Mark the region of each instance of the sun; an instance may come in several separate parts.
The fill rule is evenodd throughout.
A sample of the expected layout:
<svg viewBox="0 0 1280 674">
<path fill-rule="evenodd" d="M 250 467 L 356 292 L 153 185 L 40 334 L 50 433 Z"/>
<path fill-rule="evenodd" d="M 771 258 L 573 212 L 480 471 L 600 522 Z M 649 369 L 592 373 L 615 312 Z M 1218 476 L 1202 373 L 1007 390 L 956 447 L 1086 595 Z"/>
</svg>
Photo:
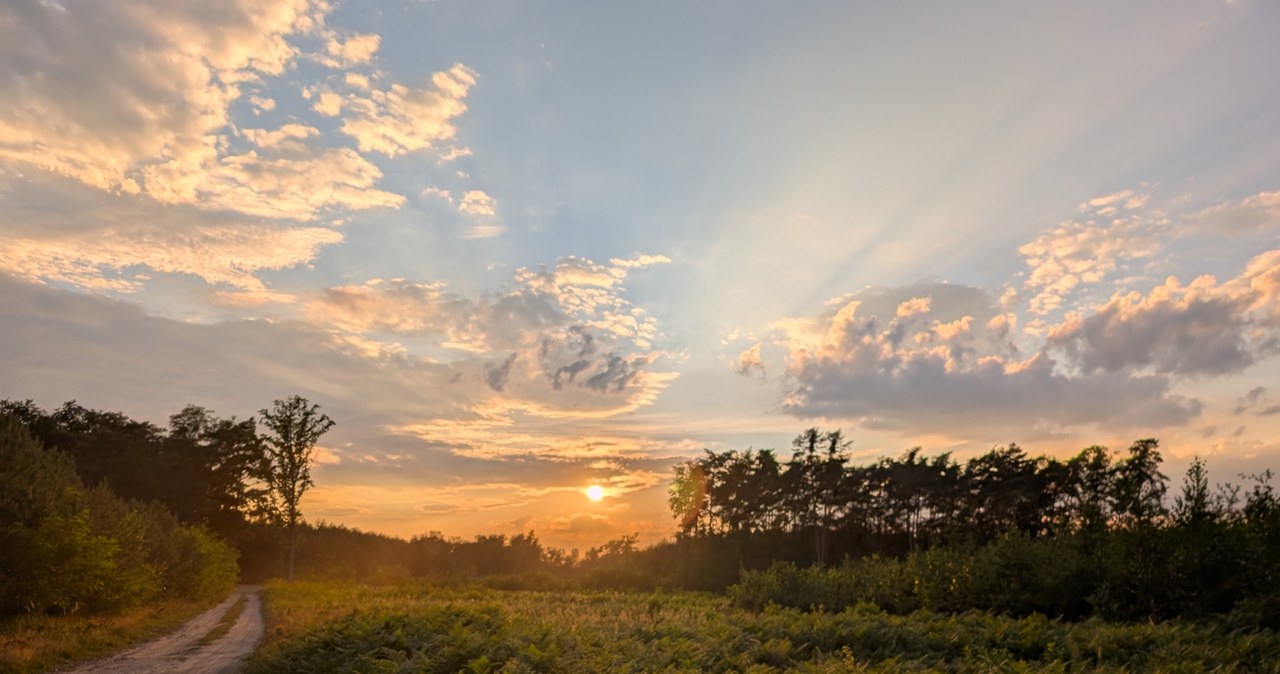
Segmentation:
<svg viewBox="0 0 1280 674">
<path fill-rule="evenodd" d="M 604 495 L 604 489 L 599 485 L 590 485 L 585 491 L 587 497 L 593 501 L 600 501 Z"/>
</svg>

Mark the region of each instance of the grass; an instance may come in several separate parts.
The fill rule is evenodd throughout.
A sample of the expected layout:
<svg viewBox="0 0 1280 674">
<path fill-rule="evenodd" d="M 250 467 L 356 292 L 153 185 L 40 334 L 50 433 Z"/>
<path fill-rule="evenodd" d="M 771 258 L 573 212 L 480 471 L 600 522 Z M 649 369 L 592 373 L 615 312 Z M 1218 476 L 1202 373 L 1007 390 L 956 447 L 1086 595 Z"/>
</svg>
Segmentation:
<svg viewBox="0 0 1280 674">
<path fill-rule="evenodd" d="M 50 671 L 78 661 L 105 656 L 171 631 L 210 607 L 213 603 L 172 600 L 152 605 L 117 615 L 81 615 L 59 616 L 25 615 L 0 621 L 0 672 L 28 673 Z"/>
<path fill-rule="evenodd" d="M 1177 623 L 1125 625 L 1095 621 L 1065 623 L 1038 616 L 1020 619 L 977 613 L 949 616 L 922 612 L 894 617 L 866 604 L 839 612 L 805 612 L 771 606 L 758 613 L 733 607 L 725 597 L 694 593 L 510 592 L 474 587 L 437 587 L 417 582 L 378 587 L 335 583 L 273 583 L 265 588 L 269 622 L 267 642 L 250 663 L 249 674 L 276 672 L 748 672 L 887 672 L 891 671 L 1020 672 L 1280 672 L 1280 636 L 1270 632 L 1233 631 L 1223 627 Z"/>
</svg>

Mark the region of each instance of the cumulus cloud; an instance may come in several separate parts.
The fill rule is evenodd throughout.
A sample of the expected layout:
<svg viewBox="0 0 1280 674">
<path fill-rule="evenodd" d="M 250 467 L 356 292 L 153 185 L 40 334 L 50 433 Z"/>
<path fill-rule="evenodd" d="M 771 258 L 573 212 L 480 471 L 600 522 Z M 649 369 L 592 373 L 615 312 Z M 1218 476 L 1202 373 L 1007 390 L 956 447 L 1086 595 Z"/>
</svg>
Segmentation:
<svg viewBox="0 0 1280 674">
<path fill-rule="evenodd" d="M 1072 317 L 1051 331 L 1048 340 L 1050 345 L 1061 349 L 1086 372 L 1116 372 L 1131 369 L 1148 369 L 1156 373 L 1187 376 L 1210 376 L 1238 372 L 1252 364 L 1259 346 L 1250 343 L 1250 325 L 1236 298 L 1219 291 L 1214 278 L 1205 276 L 1184 287 L 1173 277 L 1146 295 L 1136 292 L 1117 295 L 1088 317 Z"/>
<path fill-rule="evenodd" d="M 1184 286 L 1174 277 L 1145 292 L 1118 292 L 1100 306 L 1068 313 L 1059 325 L 1046 324 L 1044 341 L 1037 346 L 1015 339 L 1016 316 L 981 290 L 942 284 L 868 290 L 841 297 L 819 317 L 783 320 L 774 326 L 778 342 L 787 349 L 784 409 L 798 416 L 856 419 L 865 425 L 903 431 L 953 431 L 987 425 L 1046 428 L 1098 424 L 1154 427 L 1183 425 L 1201 413 L 1201 403 L 1172 393 L 1172 384 L 1188 378 L 1217 377 L 1240 372 L 1280 350 L 1280 250 L 1255 255 L 1238 276 L 1224 283 L 1205 275 Z M 1235 413 L 1278 414 L 1256 388 L 1237 405 Z M 1096 208 L 1123 206 L 1136 196 L 1117 193 L 1087 205 Z M 743 354 L 743 367 L 750 368 L 757 354 L 749 350 Z"/>
<path fill-rule="evenodd" d="M 412 337 L 466 355 L 474 361 L 470 366 L 456 360 L 488 393 L 493 415 L 506 416 L 516 413 L 544 417 L 600 417 L 650 404 L 675 374 L 655 367 L 665 354 L 652 348 L 657 324 L 624 296 L 622 284 L 628 269 L 577 258 L 563 258 L 552 269 L 517 270 L 510 290 L 464 298 L 441 284 L 426 284 L 397 280 L 375 280 L 362 285 L 331 288 L 308 304 L 310 318 L 340 331 L 365 335 L 382 333 Z"/>
<path fill-rule="evenodd" d="M 495 216 L 496 201 L 482 190 L 471 190 L 466 192 L 458 206 L 459 210 L 464 213 L 476 216 Z"/>
<path fill-rule="evenodd" d="M 1017 345 L 1009 341 L 1000 307 L 983 291 L 963 286 L 936 284 L 894 289 L 875 289 L 844 298 L 832 311 L 816 318 L 782 324 L 787 348 L 785 409 L 796 416 L 854 419 L 867 426 L 905 432 L 934 432 L 943 434 L 1006 433 L 1013 429 L 1038 429 L 1107 422 L 1140 426 L 1181 425 L 1200 414 L 1201 404 L 1171 394 L 1167 377 L 1106 372 L 1072 376 L 1064 373 L 1058 362 L 1044 351 L 1021 358 Z M 928 308 L 914 299 L 928 297 Z M 911 309 L 898 315 L 905 302 Z"/>
<path fill-rule="evenodd" d="M 1178 376 L 1215 376 L 1239 372 L 1280 349 L 1280 315 L 1275 306 L 1280 297 L 1280 251 L 1268 251 L 1250 260 L 1241 276 L 1221 285 L 1211 276 L 1201 276 L 1184 287 L 1173 277 L 1145 294 L 1134 292 L 1118 294 L 1089 316 L 1071 316 L 1049 333 L 1048 345 L 1060 349 L 1085 372 L 1139 370 Z"/>
</svg>

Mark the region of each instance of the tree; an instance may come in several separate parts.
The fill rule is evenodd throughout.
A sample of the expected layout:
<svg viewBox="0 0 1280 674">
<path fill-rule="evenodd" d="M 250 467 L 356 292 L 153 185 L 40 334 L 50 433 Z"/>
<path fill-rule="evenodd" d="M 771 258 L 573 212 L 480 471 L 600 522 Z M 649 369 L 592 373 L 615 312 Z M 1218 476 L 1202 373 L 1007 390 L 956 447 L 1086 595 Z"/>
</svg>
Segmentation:
<svg viewBox="0 0 1280 674">
<path fill-rule="evenodd" d="M 335 423 L 326 415 L 319 411 L 319 405 L 311 403 L 303 397 L 295 395 L 285 400 L 275 400 L 273 408 L 260 410 L 262 421 L 271 432 L 263 436 L 266 444 L 265 470 L 270 496 L 270 508 L 277 520 L 285 525 L 288 538 L 288 562 L 287 579 L 293 581 L 297 526 L 300 519 L 299 503 L 307 488 L 314 485 L 310 473 L 314 447 L 318 441 Z"/>
<path fill-rule="evenodd" d="M 183 520 L 207 525 L 220 534 L 232 538 L 242 534 L 247 522 L 263 517 L 264 486 L 267 482 L 264 472 L 265 443 L 258 437 L 255 420 L 220 419 L 203 406 L 189 405 L 170 418 L 170 430 L 164 444 L 167 464 L 172 466 L 173 475 L 182 477 L 165 502 Z"/>
<path fill-rule="evenodd" d="M 1153 525 L 1164 513 L 1163 499 L 1167 490 L 1167 477 L 1158 470 L 1162 460 L 1156 439 L 1149 438 L 1135 441 L 1129 449 L 1129 456 L 1116 465 L 1112 484 L 1116 514 L 1120 516 L 1122 525 L 1133 527 L 1147 527 Z"/>
</svg>

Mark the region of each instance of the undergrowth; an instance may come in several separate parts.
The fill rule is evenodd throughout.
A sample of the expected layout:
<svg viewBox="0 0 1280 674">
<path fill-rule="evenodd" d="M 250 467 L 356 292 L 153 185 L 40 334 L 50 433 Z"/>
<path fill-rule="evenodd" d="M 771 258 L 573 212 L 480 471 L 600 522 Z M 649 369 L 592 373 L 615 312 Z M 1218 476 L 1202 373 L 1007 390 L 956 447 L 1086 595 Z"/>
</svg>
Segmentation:
<svg viewBox="0 0 1280 674">
<path fill-rule="evenodd" d="M 250 674 L 273 672 L 841 672 L 928 671 L 1111 672 L 1155 670 L 1173 672 L 1280 672 L 1280 637 L 1269 631 L 1243 631 L 1201 624 L 1115 624 L 1092 619 L 1072 624 L 1035 615 L 1020 619 L 975 612 L 949 616 L 921 611 L 903 616 L 887 614 L 866 603 L 837 612 L 798 610 L 771 605 L 757 612 L 736 608 L 724 597 L 694 593 L 508 592 L 476 587 L 436 587 L 425 584 L 366 586 L 313 583 L 274 584 L 265 589 L 271 621 L 267 644 L 250 663 Z"/>
</svg>

